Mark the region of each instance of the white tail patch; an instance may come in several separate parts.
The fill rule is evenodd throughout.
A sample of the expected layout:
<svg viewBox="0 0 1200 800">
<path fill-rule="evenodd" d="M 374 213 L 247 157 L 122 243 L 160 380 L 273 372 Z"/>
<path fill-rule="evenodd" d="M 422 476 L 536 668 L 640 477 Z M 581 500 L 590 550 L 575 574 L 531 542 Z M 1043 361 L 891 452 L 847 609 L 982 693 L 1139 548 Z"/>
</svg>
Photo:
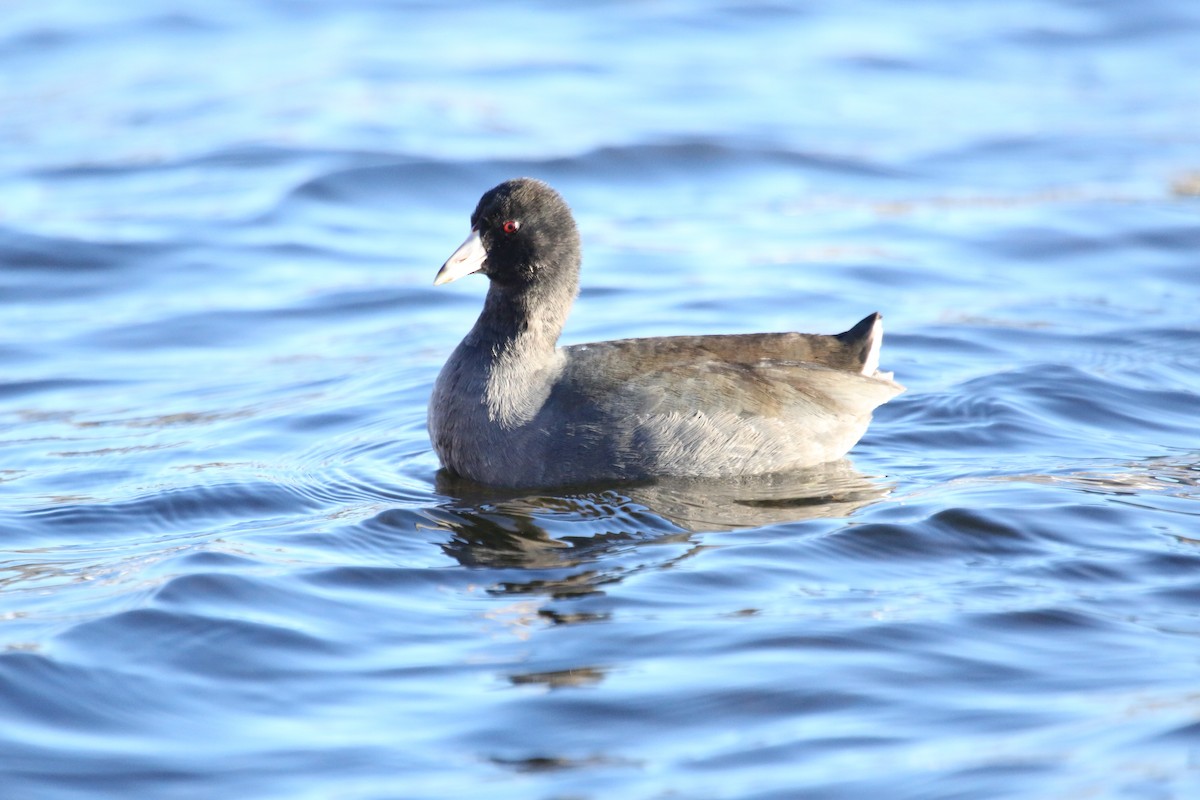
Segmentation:
<svg viewBox="0 0 1200 800">
<path fill-rule="evenodd" d="M 882 317 L 875 321 L 869 336 L 870 340 L 869 350 L 862 368 L 862 374 L 866 376 L 873 376 L 877 371 L 879 367 L 883 335 Z"/>
</svg>

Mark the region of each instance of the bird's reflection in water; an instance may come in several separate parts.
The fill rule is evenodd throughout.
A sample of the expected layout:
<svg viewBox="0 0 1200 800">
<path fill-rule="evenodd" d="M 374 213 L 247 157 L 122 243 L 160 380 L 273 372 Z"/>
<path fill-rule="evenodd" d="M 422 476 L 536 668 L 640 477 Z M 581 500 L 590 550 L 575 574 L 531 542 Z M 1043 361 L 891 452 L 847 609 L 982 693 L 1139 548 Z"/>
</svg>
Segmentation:
<svg viewBox="0 0 1200 800">
<path fill-rule="evenodd" d="M 678 479 L 638 485 L 581 486 L 542 491 L 497 490 L 439 473 L 436 488 L 448 501 L 425 511 L 425 516 L 453 535 L 443 546 L 446 553 L 463 565 L 477 568 L 535 570 L 540 574 L 503 576 L 494 592 L 575 597 L 601 591 L 603 586 L 645 568 L 666 566 L 695 552 L 702 544 L 696 534 L 758 527 L 822 518 L 842 518 L 888 495 L 891 484 L 859 473 L 848 461 L 842 460 L 798 473 L 732 481 Z M 656 549 L 648 560 L 648 544 L 683 544 L 683 548 Z"/>
</svg>

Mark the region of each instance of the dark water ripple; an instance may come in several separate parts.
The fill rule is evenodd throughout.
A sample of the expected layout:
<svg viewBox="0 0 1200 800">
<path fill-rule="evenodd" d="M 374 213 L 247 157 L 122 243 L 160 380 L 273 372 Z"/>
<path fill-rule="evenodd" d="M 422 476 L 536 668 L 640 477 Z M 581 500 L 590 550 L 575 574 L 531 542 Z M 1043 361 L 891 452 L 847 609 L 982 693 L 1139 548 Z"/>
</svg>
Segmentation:
<svg viewBox="0 0 1200 800">
<path fill-rule="evenodd" d="M 109 7 L 75 2 L 11 8 L 0 25 L 0 50 L 17 80 L 0 84 L 0 784 L 4 797 L 587 797 L 808 798 L 1193 797 L 1200 791 L 1196 650 L 1200 626 L 1200 354 L 1195 93 L 1200 16 L 1186 3 L 1030 2 L 947 11 L 940 3 L 803 6 L 739 3 L 536 5 L 221 2 L 183 11 L 149 0 Z M 588 257 L 569 339 L 790 328 L 836 331 L 878 307 L 889 329 L 885 363 L 910 389 L 883 409 L 848 461 L 776 480 L 496 492 L 438 475 L 423 424 L 435 371 L 477 313 L 481 284 L 429 285 L 483 188 L 518 173 L 546 178 L 565 192 L 580 221 Z"/>
</svg>

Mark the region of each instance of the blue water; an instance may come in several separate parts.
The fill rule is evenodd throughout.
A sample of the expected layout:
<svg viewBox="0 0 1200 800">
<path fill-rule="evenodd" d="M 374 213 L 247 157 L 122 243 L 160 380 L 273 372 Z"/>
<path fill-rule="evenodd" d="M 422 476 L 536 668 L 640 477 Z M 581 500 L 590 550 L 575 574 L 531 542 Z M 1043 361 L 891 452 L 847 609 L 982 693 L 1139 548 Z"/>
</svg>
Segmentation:
<svg viewBox="0 0 1200 800">
<path fill-rule="evenodd" d="M 464 798 L 1184 798 L 1200 796 L 1200 25 L 1200 6 L 1168 0 L 1125 2 L 560 3 L 46 1 L 5 5 L 0 20 L 0 795 L 4 798 Z M 834 333 L 876 309 L 886 316 L 884 362 L 910 390 L 885 407 L 847 462 L 771 484 L 608 486 L 567 493 L 492 493 L 439 478 L 423 423 L 436 371 L 479 312 L 485 280 L 430 286 L 482 190 L 517 174 L 547 179 L 572 202 L 584 236 L 584 288 L 565 340 L 789 329 Z"/>
</svg>

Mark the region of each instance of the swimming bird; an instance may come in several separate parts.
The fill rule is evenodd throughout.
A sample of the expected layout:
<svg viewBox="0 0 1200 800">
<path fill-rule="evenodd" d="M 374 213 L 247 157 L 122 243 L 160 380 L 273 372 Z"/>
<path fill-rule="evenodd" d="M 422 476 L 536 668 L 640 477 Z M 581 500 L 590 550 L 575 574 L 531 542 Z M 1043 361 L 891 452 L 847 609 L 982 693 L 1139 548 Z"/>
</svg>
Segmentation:
<svg viewBox="0 0 1200 800">
<path fill-rule="evenodd" d="M 905 390 L 879 369 L 883 318 L 875 312 L 841 335 L 772 333 L 635 338 L 558 347 L 557 341 L 579 290 L 581 241 L 571 210 L 560 194 L 544 182 L 524 177 L 502 183 L 483 194 L 470 219 L 471 233 L 439 270 L 433 284 L 442 285 L 479 271 L 491 281 L 481 315 L 438 374 L 428 408 L 428 430 L 435 451 L 447 471 L 482 484 L 518 488 L 616 481 L 642 481 L 662 477 L 739 478 L 797 470 L 841 458 L 863 436 L 875 408 Z"/>
</svg>

